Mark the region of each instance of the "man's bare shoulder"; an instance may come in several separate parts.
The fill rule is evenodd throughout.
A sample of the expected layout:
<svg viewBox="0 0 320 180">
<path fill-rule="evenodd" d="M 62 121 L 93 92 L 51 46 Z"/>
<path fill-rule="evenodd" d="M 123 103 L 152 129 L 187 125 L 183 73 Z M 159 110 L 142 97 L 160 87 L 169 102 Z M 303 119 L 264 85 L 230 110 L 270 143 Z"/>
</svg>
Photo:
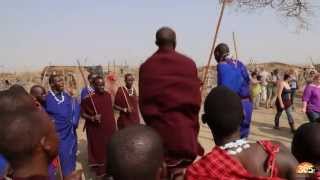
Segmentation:
<svg viewBox="0 0 320 180">
<path fill-rule="evenodd" d="M 289 148 L 286 147 L 283 143 L 276 141 L 270 141 L 274 144 L 275 144 L 279 145 L 280 149 L 280 150 L 276 157 L 276 160 L 281 174 L 288 179 L 294 179 L 296 174 L 295 170 L 298 165 L 298 162 L 292 154 Z"/>
</svg>

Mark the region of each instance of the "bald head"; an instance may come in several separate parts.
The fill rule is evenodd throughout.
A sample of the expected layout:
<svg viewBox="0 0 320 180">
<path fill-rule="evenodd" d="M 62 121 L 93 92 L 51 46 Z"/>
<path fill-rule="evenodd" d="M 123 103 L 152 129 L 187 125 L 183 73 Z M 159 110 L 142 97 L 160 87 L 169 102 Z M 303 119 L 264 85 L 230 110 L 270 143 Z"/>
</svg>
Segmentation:
<svg viewBox="0 0 320 180">
<path fill-rule="evenodd" d="M 55 133 L 53 124 L 49 119 L 48 115 L 39 109 L 34 111 L 30 111 L 26 109 L 18 109 L 13 112 L 8 112 L 10 111 L 0 113 L 0 153 L 3 154 L 13 167 L 14 168 L 23 164 L 32 158 L 35 152 L 36 148 L 40 143 L 42 137 L 47 136 L 49 133 Z M 48 157 L 48 161 L 50 160 L 56 155 L 57 149 L 54 148 L 52 156 Z M 55 143 L 57 147 L 57 138 Z M 55 138 L 58 137 L 54 134 Z"/>
<path fill-rule="evenodd" d="M 156 45 L 160 48 L 169 47 L 174 49 L 176 46 L 176 36 L 175 31 L 168 27 L 163 27 L 159 29 L 156 34 Z"/>
<path fill-rule="evenodd" d="M 155 180 L 159 174 L 163 161 L 163 151 L 162 142 L 158 134 L 152 129 L 148 127 L 141 125 L 132 126 L 122 130 L 114 134 L 108 147 L 108 152 L 107 157 L 108 163 L 108 172 L 113 176 L 114 180 L 137 180 L 135 179 L 144 180 Z"/>
<path fill-rule="evenodd" d="M 40 104 L 44 105 L 45 103 L 46 91 L 44 87 L 39 85 L 35 85 L 31 87 L 30 91 L 30 95 L 34 97 Z"/>
</svg>

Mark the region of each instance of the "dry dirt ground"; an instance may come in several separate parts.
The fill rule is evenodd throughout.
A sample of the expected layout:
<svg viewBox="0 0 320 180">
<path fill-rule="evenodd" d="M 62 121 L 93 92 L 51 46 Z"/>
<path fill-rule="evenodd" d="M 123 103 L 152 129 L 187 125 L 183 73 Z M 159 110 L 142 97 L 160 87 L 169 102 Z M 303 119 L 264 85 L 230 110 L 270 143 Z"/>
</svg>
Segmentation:
<svg viewBox="0 0 320 180">
<path fill-rule="evenodd" d="M 284 112 L 280 120 L 280 124 L 281 130 L 274 130 L 273 127 L 274 117 L 276 112 L 275 109 L 266 109 L 262 107 L 258 110 L 254 110 L 253 117 L 251 126 L 251 130 L 249 138 L 250 141 L 255 141 L 263 139 L 267 139 L 279 141 L 289 148 L 292 140 L 293 135 L 290 132 L 290 131 L 286 115 Z M 93 175 L 90 171 L 87 166 L 87 147 L 86 134 L 82 131 L 83 127 L 83 120 L 78 130 L 79 151 L 78 158 L 77 169 L 84 169 L 84 176 L 86 180 L 95 179 Z M 201 123 L 201 128 L 199 136 L 199 141 L 208 153 L 214 146 L 212 136 L 209 128 L 205 125 Z M 306 116 L 300 111 L 301 107 L 301 102 L 300 104 L 298 98 L 295 104 L 295 111 L 293 112 L 293 116 L 297 127 L 304 123 L 308 121 Z"/>
</svg>

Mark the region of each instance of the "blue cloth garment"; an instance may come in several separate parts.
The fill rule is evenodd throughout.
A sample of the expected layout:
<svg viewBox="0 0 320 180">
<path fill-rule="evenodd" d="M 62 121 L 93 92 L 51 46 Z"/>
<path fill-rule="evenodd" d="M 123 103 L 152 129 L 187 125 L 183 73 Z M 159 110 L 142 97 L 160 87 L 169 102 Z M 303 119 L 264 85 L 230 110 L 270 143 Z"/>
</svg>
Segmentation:
<svg viewBox="0 0 320 180">
<path fill-rule="evenodd" d="M 66 176 L 70 175 L 75 169 L 76 163 L 77 141 L 76 129 L 78 125 L 80 116 L 80 106 L 78 102 L 73 98 L 65 92 L 59 93 L 55 95 L 58 100 L 62 100 L 64 95 L 64 101 L 60 103 L 56 100 L 53 94 L 49 92 L 46 102 L 46 109 L 47 113 L 51 116 L 54 122 L 57 133 L 58 133 L 60 142 L 59 147 L 59 157 L 63 175 Z"/>
<path fill-rule="evenodd" d="M 252 103 L 250 99 L 250 77 L 246 68 L 244 64 L 237 60 L 230 59 L 226 59 L 226 60 L 222 62 L 217 65 L 217 76 L 218 86 L 225 86 L 231 90 L 239 95 L 242 99 L 242 104 L 244 111 L 244 119 L 241 125 L 240 131 L 241 135 L 241 138 L 246 138 L 249 134 L 253 107 Z"/>
<path fill-rule="evenodd" d="M 0 154 L 0 177 L 4 177 L 4 176 L 6 172 L 7 166 L 8 168 L 8 163 L 4 157 Z"/>
</svg>

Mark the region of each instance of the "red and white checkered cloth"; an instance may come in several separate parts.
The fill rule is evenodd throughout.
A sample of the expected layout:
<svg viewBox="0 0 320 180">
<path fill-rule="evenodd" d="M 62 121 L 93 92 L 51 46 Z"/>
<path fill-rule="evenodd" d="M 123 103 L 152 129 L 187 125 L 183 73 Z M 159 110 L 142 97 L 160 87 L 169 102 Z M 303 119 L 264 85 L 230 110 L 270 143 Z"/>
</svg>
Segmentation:
<svg viewBox="0 0 320 180">
<path fill-rule="evenodd" d="M 250 174 L 243 166 L 240 162 L 233 157 L 227 154 L 226 150 L 223 150 L 217 146 L 209 153 L 188 168 L 185 176 L 185 180 L 239 180 L 243 179 L 250 180 L 278 180 L 282 178 L 276 178 L 278 170 L 274 164 L 275 160 L 276 153 L 279 152 L 279 145 L 274 145 L 269 141 L 261 141 L 257 143 L 262 145 L 267 153 L 269 154 L 268 163 L 269 167 L 273 168 L 272 172 L 272 177 L 256 177 Z"/>
</svg>

